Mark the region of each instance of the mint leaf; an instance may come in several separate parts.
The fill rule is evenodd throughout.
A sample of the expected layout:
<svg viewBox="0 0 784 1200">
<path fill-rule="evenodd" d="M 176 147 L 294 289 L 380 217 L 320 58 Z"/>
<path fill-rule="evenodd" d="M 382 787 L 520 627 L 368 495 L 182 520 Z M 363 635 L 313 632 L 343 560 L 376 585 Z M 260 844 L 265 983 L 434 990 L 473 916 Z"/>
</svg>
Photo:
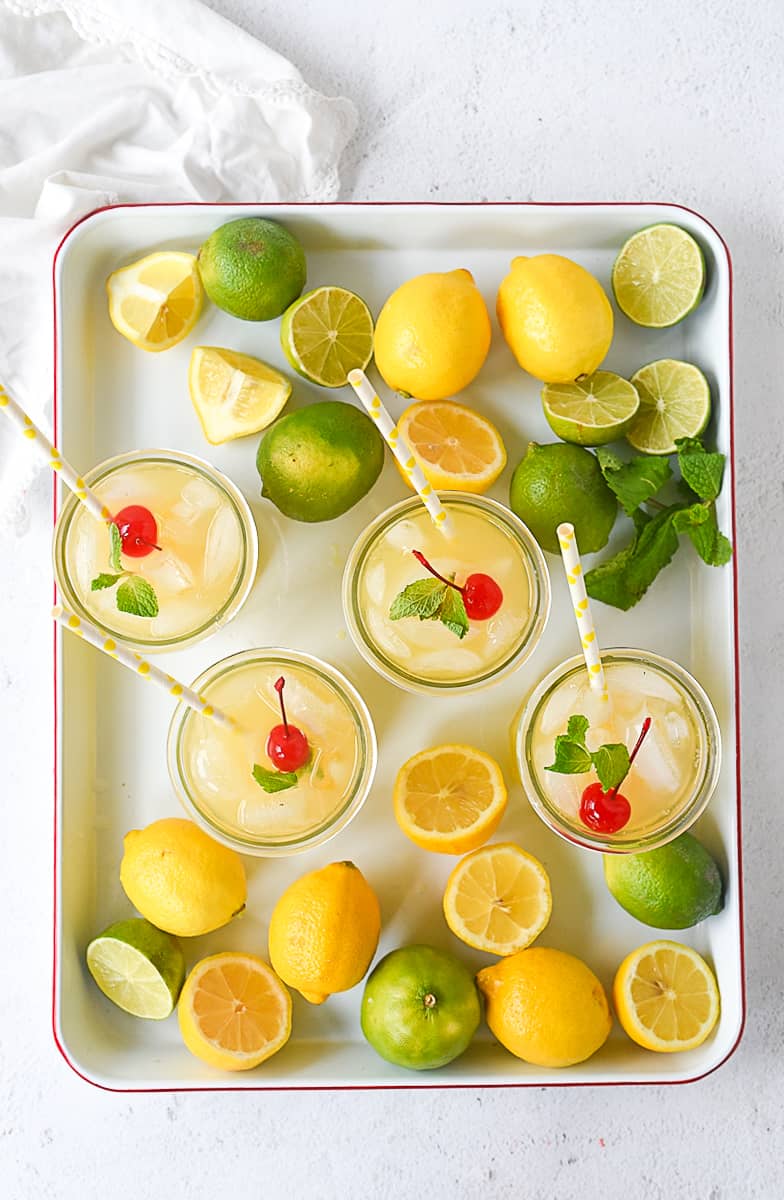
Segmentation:
<svg viewBox="0 0 784 1200">
<path fill-rule="evenodd" d="M 615 495 L 627 515 L 631 516 L 639 506 L 655 496 L 672 475 L 672 470 L 667 459 L 650 456 L 638 456 L 625 463 L 613 452 L 600 446 L 595 453 L 605 480 Z"/>
<path fill-rule="evenodd" d="M 468 633 L 469 625 L 462 594 L 453 588 L 447 588 L 437 615 L 443 624 L 461 639 Z"/>
<path fill-rule="evenodd" d="M 630 757 L 625 744 L 604 744 L 590 756 L 595 770 L 605 792 L 613 788 L 618 787 L 630 770 Z"/>
<path fill-rule="evenodd" d="M 109 526 L 110 542 L 110 565 L 114 571 L 119 572 L 122 570 L 121 556 L 122 546 L 122 539 L 117 525 L 112 521 Z"/>
<path fill-rule="evenodd" d="M 731 543 L 718 528 L 714 503 L 709 504 L 696 504 L 676 515 L 675 526 L 678 531 L 688 535 L 699 555 L 708 565 L 717 566 L 725 565 L 731 559 L 733 551 Z"/>
<path fill-rule="evenodd" d="M 267 769 L 258 764 L 254 764 L 252 771 L 253 778 L 266 793 L 274 793 L 290 789 L 297 785 L 298 779 L 296 772 L 283 772 Z"/>
<path fill-rule="evenodd" d="M 159 608 L 156 594 L 150 583 L 142 577 L 137 575 L 129 575 L 118 588 L 116 595 L 117 607 L 120 611 L 144 617 L 154 617 L 159 613 Z"/>
<path fill-rule="evenodd" d="M 695 438 L 680 438 L 676 440 L 678 460 L 683 479 L 696 495 L 703 501 L 713 501 L 720 494 L 726 457 L 720 453 L 706 451 L 700 440 Z"/>
<path fill-rule="evenodd" d="M 631 542 L 611 558 L 588 571 L 585 576 L 586 591 L 590 597 L 625 611 L 634 606 L 643 596 L 661 570 L 668 565 L 678 548 L 679 538 L 673 523 L 674 512 L 682 511 L 682 506 L 671 506 L 650 519 L 643 513 L 635 514 L 636 533 Z"/>
<path fill-rule="evenodd" d="M 91 591 L 102 590 L 113 586 L 122 577 L 122 573 L 118 574 L 101 573 L 91 581 Z"/>
<path fill-rule="evenodd" d="M 588 772 L 592 765 L 591 755 L 584 747 L 570 740 L 567 735 L 559 735 L 555 740 L 555 756 L 554 763 L 544 769 L 555 773 L 568 774 L 580 774 Z"/>
<path fill-rule="evenodd" d="M 406 617 L 417 616 L 421 620 L 433 619 L 441 607 L 446 592 L 450 590 L 445 584 L 434 578 L 427 578 L 410 583 L 396 596 L 389 610 L 391 620 L 398 620 Z"/>
<path fill-rule="evenodd" d="M 589 726 L 589 720 L 583 715 L 576 714 L 570 717 L 568 722 L 566 735 L 569 739 L 584 746 L 585 739 Z"/>
</svg>

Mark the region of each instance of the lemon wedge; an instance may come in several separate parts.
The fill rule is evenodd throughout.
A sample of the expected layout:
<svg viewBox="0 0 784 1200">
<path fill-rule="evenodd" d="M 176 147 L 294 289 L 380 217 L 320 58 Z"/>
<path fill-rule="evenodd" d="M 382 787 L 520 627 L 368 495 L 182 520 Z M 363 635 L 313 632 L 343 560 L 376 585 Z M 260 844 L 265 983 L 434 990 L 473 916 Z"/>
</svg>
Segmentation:
<svg viewBox="0 0 784 1200">
<path fill-rule="evenodd" d="M 259 432 L 271 424 L 284 407 L 291 393 L 291 383 L 280 373 L 260 360 L 238 352 L 218 347 L 198 346 L 192 352 L 189 371 L 189 386 L 191 398 L 206 439 L 214 445 Z"/>
<path fill-rule="evenodd" d="M 151 352 L 166 350 L 182 341 L 193 328 L 200 314 L 203 301 L 203 290 L 195 256 L 184 252 L 162 251 L 145 257 L 112 273 L 106 283 L 109 305 L 109 316 L 116 330 L 139 348 Z"/>
</svg>

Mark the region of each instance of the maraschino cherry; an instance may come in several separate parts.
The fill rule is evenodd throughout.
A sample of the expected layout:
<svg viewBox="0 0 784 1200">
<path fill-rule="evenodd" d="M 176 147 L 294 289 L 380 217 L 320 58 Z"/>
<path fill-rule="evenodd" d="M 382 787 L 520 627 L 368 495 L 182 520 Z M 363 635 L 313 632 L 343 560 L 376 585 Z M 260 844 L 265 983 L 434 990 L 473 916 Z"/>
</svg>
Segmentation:
<svg viewBox="0 0 784 1200">
<path fill-rule="evenodd" d="M 282 723 L 273 727 L 269 734 L 266 745 L 266 753 L 272 763 L 280 770 L 286 772 L 294 772 L 304 765 L 308 759 L 310 750 L 307 738 L 301 730 L 288 722 L 283 697 L 285 678 L 281 676 L 274 684 L 279 700 L 282 718 Z"/>
<path fill-rule="evenodd" d="M 601 783 L 597 781 L 587 786 L 582 793 L 580 808 L 580 818 L 587 827 L 599 833 L 612 834 L 621 830 L 629 821 L 631 814 L 631 806 L 627 798 L 620 794 L 619 789 L 628 774 L 634 760 L 651 726 L 651 718 L 647 717 L 644 721 L 637 741 L 629 756 L 629 767 L 625 775 L 615 787 L 605 791 Z"/>
<path fill-rule="evenodd" d="M 492 618 L 501 607 L 503 600 L 503 592 L 497 582 L 489 575 L 481 573 L 470 574 L 462 587 L 447 579 L 435 570 L 420 551 L 414 549 L 413 555 L 428 572 L 448 586 L 461 593 L 467 616 L 470 620 L 482 621 Z"/>
<path fill-rule="evenodd" d="M 157 543 L 157 525 L 153 514 L 145 507 L 138 505 L 131 505 L 124 508 L 114 517 L 113 521 L 119 532 L 122 544 L 122 553 L 130 557 L 138 558 L 146 556 L 153 550 L 162 549 Z"/>
</svg>

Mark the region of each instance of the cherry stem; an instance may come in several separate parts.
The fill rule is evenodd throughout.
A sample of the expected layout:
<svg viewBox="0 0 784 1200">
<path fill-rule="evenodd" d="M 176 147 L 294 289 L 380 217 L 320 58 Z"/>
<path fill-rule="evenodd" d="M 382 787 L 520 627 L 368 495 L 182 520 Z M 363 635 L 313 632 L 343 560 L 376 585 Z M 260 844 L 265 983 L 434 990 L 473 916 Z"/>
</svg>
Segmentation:
<svg viewBox="0 0 784 1200">
<path fill-rule="evenodd" d="M 437 579 L 462 594 L 465 592 L 465 588 L 446 578 L 437 571 L 432 566 L 422 553 L 418 549 L 411 552 L 420 564 Z"/>
<path fill-rule="evenodd" d="M 289 738 L 289 729 L 283 696 L 283 690 L 285 686 L 285 678 L 280 676 L 273 686 L 278 694 L 279 701 L 285 733 L 285 737 Z"/>
<path fill-rule="evenodd" d="M 622 778 L 617 785 L 608 792 L 607 795 L 614 798 L 617 794 L 620 788 L 630 771 L 633 763 L 651 726 L 652 722 L 651 717 L 646 717 L 642 725 L 640 733 L 636 742 L 629 756 L 629 767 Z"/>
</svg>

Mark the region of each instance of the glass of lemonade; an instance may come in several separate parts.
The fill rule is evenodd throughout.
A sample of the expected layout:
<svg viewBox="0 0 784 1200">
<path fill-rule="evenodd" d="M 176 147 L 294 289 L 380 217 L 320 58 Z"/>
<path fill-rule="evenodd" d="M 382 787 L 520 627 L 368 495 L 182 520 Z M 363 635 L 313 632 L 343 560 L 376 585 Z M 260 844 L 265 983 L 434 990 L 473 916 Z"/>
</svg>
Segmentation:
<svg viewBox="0 0 784 1200">
<path fill-rule="evenodd" d="M 258 536 L 251 511 L 241 492 L 225 476 L 199 458 L 168 450 L 151 450 L 125 454 L 105 461 L 85 476 L 85 481 L 113 515 L 144 509 L 155 524 L 138 526 L 150 541 L 129 555 L 125 540 L 118 564 L 111 565 L 110 526 L 99 521 L 71 494 L 65 499 L 55 530 L 53 552 L 56 583 L 64 604 L 108 634 L 145 651 L 179 648 L 205 637 L 236 615 L 251 590 L 258 564 Z M 121 610 L 121 586 L 130 580 L 132 588 L 151 587 L 158 611 L 152 616 Z M 104 586 L 93 585 L 102 576 Z"/>
<path fill-rule="evenodd" d="M 359 652 L 384 677 L 408 691 L 427 693 L 478 690 L 510 673 L 533 652 L 546 625 L 550 606 L 550 579 L 543 553 L 525 525 L 509 509 L 489 498 L 452 491 L 439 497 L 449 516 L 451 533 L 436 528 L 419 497 L 411 497 L 383 512 L 358 539 L 350 552 L 343 578 L 343 608 L 349 632 Z M 419 551 L 440 574 L 461 584 L 475 571 L 492 576 L 504 596 L 500 607 L 490 619 L 471 620 L 462 640 L 443 621 L 409 616 L 393 620 L 389 613 L 398 594 L 409 585 L 429 576 L 412 551 Z"/>
<path fill-rule="evenodd" d="M 558 666 L 533 689 L 513 723 L 512 735 L 523 788 L 535 811 L 552 830 L 572 842 L 605 852 L 637 852 L 661 846 L 689 828 L 705 809 L 716 787 L 721 763 L 720 729 L 713 706 L 699 683 L 681 666 L 651 652 L 635 649 L 612 649 L 601 652 L 608 693 L 607 703 L 590 687 L 584 659 L 577 655 Z M 620 790 L 632 806 L 630 820 L 621 830 L 613 834 L 593 832 L 580 818 L 581 797 L 585 787 L 596 780 L 595 772 L 567 775 L 545 770 L 554 762 L 555 737 L 566 732 L 570 716 L 581 714 L 589 720 L 586 746 L 591 752 L 608 743 L 624 743 L 631 752 L 647 716 L 652 722 Z"/>
<path fill-rule="evenodd" d="M 238 653 L 209 667 L 192 685 L 201 696 L 236 720 L 238 728 L 233 731 L 181 704 L 175 709 L 168 737 L 168 766 L 174 789 L 189 815 L 213 837 L 241 852 L 261 856 L 285 856 L 319 845 L 344 828 L 360 809 L 368 795 L 377 765 L 377 743 L 372 717 L 358 692 L 338 670 L 316 657 L 290 649 L 265 648 Z M 253 769 L 261 766 L 266 778 L 276 771 L 265 750 L 272 729 L 280 728 L 281 712 L 276 682 L 283 678 L 287 720 L 307 737 L 309 757 L 296 774 L 296 782 L 282 790 L 266 791 L 256 780 Z"/>
</svg>

